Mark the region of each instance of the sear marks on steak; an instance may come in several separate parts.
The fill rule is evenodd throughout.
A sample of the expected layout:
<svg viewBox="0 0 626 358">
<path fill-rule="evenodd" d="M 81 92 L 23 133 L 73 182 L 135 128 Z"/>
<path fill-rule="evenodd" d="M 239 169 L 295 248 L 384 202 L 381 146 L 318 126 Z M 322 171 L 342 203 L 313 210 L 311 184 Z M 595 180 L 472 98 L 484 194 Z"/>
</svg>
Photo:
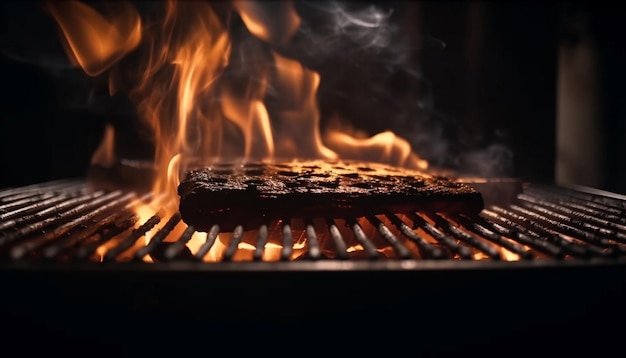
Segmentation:
<svg viewBox="0 0 626 358">
<path fill-rule="evenodd" d="M 219 224 L 222 230 L 232 230 L 238 225 L 242 225 L 246 230 L 256 228 L 272 220 L 292 218 L 321 217 L 336 218 L 357 217 L 390 213 L 403 213 L 423 211 L 432 212 L 476 214 L 484 208 L 481 194 L 469 186 L 441 177 L 432 176 L 424 172 L 413 171 L 374 163 L 339 161 L 308 160 L 287 162 L 219 163 L 188 171 L 178 187 L 180 198 L 179 211 L 184 222 L 199 231 L 208 231 L 213 224 Z"/>
</svg>

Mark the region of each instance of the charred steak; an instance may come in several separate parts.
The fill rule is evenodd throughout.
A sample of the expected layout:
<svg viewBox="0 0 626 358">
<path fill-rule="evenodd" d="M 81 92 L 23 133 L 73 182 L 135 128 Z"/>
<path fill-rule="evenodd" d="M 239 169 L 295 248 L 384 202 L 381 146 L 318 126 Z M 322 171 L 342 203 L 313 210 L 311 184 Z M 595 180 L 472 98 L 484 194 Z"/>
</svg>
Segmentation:
<svg viewBox="0 0 626 358">
<path fill-rule="evenodd" d="M 481 194 L 469 186 L 444 178 L 432 176 L 422 172 L 412 171 L 378 164 L 341 161 L 331 162 L 317 161 L 295 161 L 283 163 L 258 162 L 254 163 L 225 163 L 212 165 L 188 171 L 178 187 L 180 198 L 179 210 L 183 221 L 199 231 L 208 231 L 213 224 L 219 224 L 222 230 L 231 230 L 240 224 L 246 229 L 255 228 L 268 221 L 287 218 L 326 217 L 336 218 L 355 217 L 388 213 L 403 213 L 423 211 L 476 214 L 484 207 Z"/>
</svg>

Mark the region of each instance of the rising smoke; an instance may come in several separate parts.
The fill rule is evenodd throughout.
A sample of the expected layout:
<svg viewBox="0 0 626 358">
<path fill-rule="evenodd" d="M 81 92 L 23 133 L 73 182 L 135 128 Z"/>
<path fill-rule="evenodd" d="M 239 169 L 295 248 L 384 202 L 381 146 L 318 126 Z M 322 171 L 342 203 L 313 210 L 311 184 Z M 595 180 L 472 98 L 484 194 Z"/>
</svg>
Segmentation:
<svg viewBox="0 0 626 358">
<path fill-rule="evenodd" d="M 468 133 L 484 132 L 490 130 L 486 128 L 467 130 L 460 126 L 460 121 L 438 110 L 433 99 L 438 95 L 431 91 L 430 81 L 438 81 L 420 70 L 420 55 L 427 51 L 445 51 L 445 42 L 429 36 L 416 34 L 417 26 L 406 23 L 406 12 L 412 4 L 405 2 L 396 3 L 380 2 L 376 4 L 359 2 L 317 1 L 303 1 L 297 3 L 302 19 L 301 27 L 289 46 L 282 51 L 320 73 L 322 80 L 318 94 L 323 126 L 335 126 L 337 117 L 356 128 L 364 129 L 370 135 L 390 129 L 409 141 L 416 152 L 435 167 L 448 167 L 467 173 L 484 176 L 502 176 L 513 175 L 513 154 L 509 148 L 499 143 L 483 143 L 477 138 L 468 137 Z"/>
</svg>

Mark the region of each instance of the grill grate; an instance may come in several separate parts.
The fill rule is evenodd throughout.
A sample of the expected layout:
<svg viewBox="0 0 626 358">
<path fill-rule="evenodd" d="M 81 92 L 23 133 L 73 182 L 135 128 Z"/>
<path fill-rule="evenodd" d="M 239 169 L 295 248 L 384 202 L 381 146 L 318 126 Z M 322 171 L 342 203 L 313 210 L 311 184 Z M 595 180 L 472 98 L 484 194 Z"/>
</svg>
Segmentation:
<svg viewBox="0 0 626 358">
<path fill-rule="evenodd" d="M 257 230 L 245 231 L 239 226 L 232 232 L 222 232 L 217 224 L 207 233 L 200 233 L 185 224 L 177 212 L 167 205 L 159 205 L 157 210 L 147 204 L 152 196 L 123 191 L 90 191 L 86 182 L 78 180 L 52 182 L 0 191 L 0 253 L 5 261 L 72 261 L 119 262 L 130 261 L 155 263 L 173 261 L 217 262 L 242 261 L 345 260 L 439 260 L 504 261 L 589 258 L 618 258 L 626 255 L 626 199 L 570 188 L 530 185 L 509 205 L 489 205 L 478 216 L 470 217 L 459 215 L 445 216 L 434 213 L 390 214 L 360 218 L 329 218 L 287 219 L 265 223 Z"/>
</svg>

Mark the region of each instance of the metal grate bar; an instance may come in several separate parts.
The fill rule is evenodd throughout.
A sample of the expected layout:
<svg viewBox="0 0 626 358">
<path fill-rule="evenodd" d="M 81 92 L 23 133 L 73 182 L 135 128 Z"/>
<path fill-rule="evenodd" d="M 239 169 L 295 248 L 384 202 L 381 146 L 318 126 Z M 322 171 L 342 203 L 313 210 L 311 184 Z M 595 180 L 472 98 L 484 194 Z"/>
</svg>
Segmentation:
<svg viewBox="0 0 626 358">
<path fill-rule="evenodd" d="M 347 222 L 351 229 L 357 242 L 363 247 L 369 259 L 378 259 L 380 256 L 378 251 L 376 247 L 367 237 L 363 229 L 354 218 L 349 218 Z"/>
<path fill-rule="evenodd" d="M 542 196 L 552 201 L 556 201 L 565 206 L 573 207 L 585 210 L 584 208 L 591 208 L 607 214 L 615 215 L 615 219 L 622 220 L 626 219 L 626 211 L 623 207 L 623 205 L 616 206 L 595 200 L 588 200 L 593 198 L 588 195 L 579 196 L 570 191 L 563 191 L 556 188 L 553 190 L 549 190 L 545 188 L 535 187 L 530 187 L 524 192 L 530 194 Z"/>
<path fill-rule="evenodd" d="M 23 199 L 9 202 L 5 204 L 0 205 L 0 219 L 5 219 L 14 216 L 19 215 L 20 213 L 19 209 L 30 204 L 35 200 L 44 200 L 52 198 L 55 196 L 55 193 L 48 192 L 50 193 L 38 194 L 38 193 Z M 19 213 L 15 214 L 16 210 Z"/>
<path fill-rule="evenodd" d="M 106 261 L 112 261 L 119 255 L 133 246 L 137 240 L 143 236 L 148 231 L 158 224 L 161 220 L 160 215 L 154 215 L 137 229 L 133 230 L 131 234 L 127 238 L 123 240 L 116 246 L 111 249 L 105 254 L 104 259 Z"/>
<path fill-rule="evenodd" d="M 545 254 L 550 257 L 562 259 L 565 255 L 563 249 L 548 241 L 544 237 L 505 217 L 500 216 L 496 212 L 486 209 L 481 212 L 481 217 L 475 219 L 484 226 L 488 228 L 492 228 L 494 232 L 497 232 L 504 236 L 508 237 L 517 241 L 522 244 L 530 247 Z M 492 220 L 494 222 L 489 222 L 488 220 Z"/>
<path fill-rule="evenodd" d="M 268 233 L 268 225 L 265 224 L 260 226 L 259 230 L 256 243 L 256 247 L 254 252 L 253 255 L 253 259 L 256 261 L 261 261 L 263 257 L 263 254 L 265 250 L 265 245 L 267 244 L 269 236 Z"/>
<path fill-rule="evenodd" d="M 507 217 L 519 223 L 523 226 L 529 227 L 539 233 L 543 238 L 564 249 L 567 254 L 574 257 L 585 258 L 590 256 L 590 252 L 583 246 L 575 243 L 573 239 L 568 238 L 557 235 L 552 231 L 535 221 L 531 220 L 522 214 L 515 211 L 513 206 L 511 211 L 497 206 L 492 206 L 491 209 L 499 214 Z"/>
<path fill-rule="evenodd" d="M 311 219 L 305 219 L 306 231 L 306 236 L 308 240 L 309 248 L 307 252 L 308 259 L 316 260 L 321 258 L 321 251 L 317 237 L 317 234 L 315 228 Z"/>
<path fill-rule="evenodd" d="M 176 214 L 172 216 L 160 230 L 153 236 L 148 244 L 137 251 L 134 256 L 135 260 L 143 260 L 144 257 L 152 252 L 157 246 L 161 244 L 174 228 L 181 220 L 180 214 L 176 213 Z"/>
<path fill-rule="evenodd" d="M 527 216 L 544 225 L 537 224 L 535 225 L 545 232 L 551 234 L 553 239 L 559 241 L 559 244 L 566 246 L 571 244 L 573 247 L 580 248 L 580 252 L 587 251 L 583 254 L 592 254 L 598 256 L 611 256 L 615 254 L 615 245 L 604 239 L 598 237 L 585 231 L 577 229 L 571 226 L 548 218 L 532 211 L 516 205 L 510 205 L 511 209 L 516 212 Z M 586 246 L 581 242 L 587 242 Z M 598 245 L 604 246 L 609 248 L 604 248 Z M 566 234 L 574 235 L 571 236 Z"/>
<path fill-rule="evenodd" d="M 231 261 L 238 249 L 239 244 L 243 235 L 243 227 L 240 225 L 235 228 L 228 244 L 228 246 L 223 256 L 223 261 Z"/>
<path fill-rule="evenodd" d="M 42 200 L 30 205 L 20 208 L 16 210 L 0 214 L 0 220 L 3 220 L 0 224 L 0 230 L 5 230 L 25 222 L 27 217 L 33 218 L 31 214 L 38 213 L 42 216 L 43 211 L 65 200 L 76 196 L 68 195 L 62 195 L 58 196 L 54 196 L 50 198 L 41 198 Z"/>
<path fill-rule="evenodd" d="M 13 188 L 4 190 L 0 192 L 0 202 L 4 203 L 29 197 L 30 196 L 45 192 L 52 192 L 69 190 L 73 190 L 76 188 L 82 188 L 86 187 L 86 183 L 84 181 L 76 180 L 59 180 L 61 181 L 56 181 L 26 186 L 19 188 Z"/>
<path fill-rule="evenodd" d="M 449 248 L 453 253 L 457 255 L 462 259 L 471 259 L 472 255 L 471 250 L 466 246 L 460 244 L 423 219 L 422 217 L 416 214 L 412 214 L 410 217 L 414 224 L 418 227 L 422 229 L 443 245 Z"/>
<path fill-rule="evenodd" d="M 89 203 L 83 204 L 74 210 L 85 214 L 40 235 L 34 238 L 30 239 L 26 242 L 14 247 L 11 251 L 12 258 L 19 258 L 31 251 L 37 250 L 41 247 L 64 235 L 80 225 L 84 225 L 88 223 L 95 224 L 91 220 L 95 217 L 123 205 L 127 203 L 135 197 L 135 193 L 129 193 L 118 199 L 122 192 L 113 192 Z M 98 208 L 97 205 L 104 203 L 104 205 Z M 114 198 L 115 200 L 108 202 Z"/>
<path fill-rule="evenodd" d="M 43 258 L 52 259 L 61 253 L 69 249 L 89 237 L 95 234 L 99 231 L 103 230 L 111 225 L 115 225 L 118 220 L 131 215 L 132 208 L 143 202 L 147 201 L 152 196 L 148 194 L 141 198 L 136 199 L 124 206 L 121 210 L 111 214 L 100 220 L 93 223 L 84 230 L 78 231 L 67 237 L 45 248 L 43 252 Z M 118 200 L 124 202 L 123 198 Z M 98 210 L 106 211 L 102 208 Z M 118 205 L 109 205 L 113 207 Z"/>
<path fill-rule="evenodd" d="M 524 259 L 530 260 L 534 258 L 532 251 L 527 249 L 521 245 L 506 239 L 501 234 L 497 234 L 495 230 L 491 230 L 477 222 L 473 221 L 461 216 L 453 216 L 454 220 L 460 223 L 465 227 L 479 236 L 496 244 L 518 255 Z"/>
<path fill-rule="evenodd" d="M 187 249 L 186 243 L 187 244 L 196 230 L 192 226 L 188 226 L 183 233 L 179 239 L 179 240 L 174 243 L 165 250 L 164 256 L 166 260 L 172 260 L 178 257 L 180 257 L 186 247 Z"/>
<path fill-rule="evenodd" d="M 332 239 L 335 247 L 335 251 L 338 259 L 344 260 L 349 258 L 347 251 L 347 246 L 344 240 L 342 235 L 333 219 L 327 218 L 326 220 L 329 230 Z"/>
<path fill-rule="evenodd" d="M 101 203 L 103 201 L 109 200 L 122 194 L 120 190 L 106 195 L 103 191 L 67 200 L 37 213 L 16 219 L 12 226 L 22 226 L 18 230 L 10 232 L 4 235 L 0 236 L 0 246 L 4 245 L 53 225 L 62 223 Z"/>
<path fill-rule="evenodd" d="M 447 258 L 445 251 L 429 243 L 423 238 L 412 231 L 410 227 L 399 218 L 396 215 L 388 214 L 387 217 L 400 231 L 403 235 L 416 244 L 421 254 L 424 258 L 439 259 Z"/>
<path fill-rule="evenodd" d="M 540 212 L 550 216 L 558 220 L 569 223 L 587 229 L 591 230 L 605 236 L 611 237 L 612 239 L 626 243 L 626 225 L 614 222 L 597 216 L 591 215 L 572 209 L 526 194 L 519 194 L 518 199 L 529 208 Z"/>
<path fill-rule="evenodd" d="M 60 215 L 65 210 L 95 199 L 104 194 L 104 192 L 97 192 L 90 194 L 85 194 L 78 197 L 68 198 L 63 197 L 60 203 L 55 202 L 51 204 L 50 202 L 45 200 L 37 204 L 36 209 L 30 210 L 31 214 L 21 216 L 11 220 L 6 221 L 0 224 L 0 230 L 6 230 L 10 228 L 23 226 L 22 230 L 18 230 L 9 235 L 0 236 L 0 246 L 7 242 L 36 231 L 52 223 L 56 220 L 56 216 Z M 52 219 L 45 220 L 46 218 L 54 216 Z M 32 223 L 38 220 L 42 220 L 38 223 Z"/>
<path fill-rule="evenodd" d="M 194 256 L 196 260 L 202 261 L 204 257 L 210 250 L 213 246 L 216 240 L 218 235 L 219 235 L 220 229 L 219 225 L 213 225 L 209 231 L 205 242 Z M 265 235 L 267 235 L 267 226 L 263 225 L 261 228 L 265 227 Z M 262 251 L 261 254 L 262 256 Z"/>
<path fill-rule="evenodd" d="M 367 218 L 379 231 L 382 237 L 386 239 L 390 243 L 401 259 L 409 259 L 413 257 L 409 249 L 400 242 L 399 240 L 391 231 L 381 220 L 374 216 L 371 216 Z"/>
<path fill-rule="evenodd" d="M 430 214 L 429 217 L 434 220 L 438 228 L 440 228 L 459 240 L 467 243 L 490 257 L 490 258 L 498 260 L 502 259 L 500 254 L 496 248 L 486 243 L 466 232 L 455 226 L 450 222 L 437 214 Z"/>
<path fill-rule="evenodd" d="M 86 260 L 95 253 L 98 248 L 102 245 L 109 242 L 112 239 L 131 229 L 139 221 L 139 217 L 135 215 L 130 215 L 117 221 L 114 225 L 115 229 L 97 233 L 88 237 L 87 239 L 83 240 L 82 245 L 76 249 L 74 259 L 81 261 Z M 149 222 L 145 223 L 149 225 Z"/>
<path fill-rule="evenodd" d="M 285 261 L 289 260 L 293 251 L 292 242 L 293 242 L 293 238 L 290 224 L 288 219 L 282 221 L 283 226 L 282 227 L 282 247 L 280 256 L 280 260 Z"/>
</svg>

